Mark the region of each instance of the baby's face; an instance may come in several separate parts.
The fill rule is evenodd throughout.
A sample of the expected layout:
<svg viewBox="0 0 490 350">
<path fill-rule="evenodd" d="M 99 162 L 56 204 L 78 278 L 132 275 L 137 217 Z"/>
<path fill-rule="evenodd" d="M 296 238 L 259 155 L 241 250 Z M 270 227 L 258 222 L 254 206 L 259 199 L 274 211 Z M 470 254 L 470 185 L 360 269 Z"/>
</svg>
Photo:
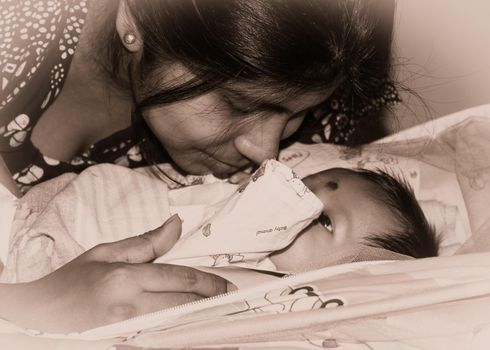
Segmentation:
<svg viewBox="0 0 490 350">
<path fill-rule="evenodd" d="M 391 215 L 389 210 L 376 200 L 372 199 L 376 194 L 374 185 L 352 170 L 340 168 L 333 168 L 304 178 L 303 181 L 306 185 L 324 204 L 324 209 L 321 216 L 300 233 L 294 242 L 286 248 L 269 256 L 278 269 L 282 271 L 298 272 L 320 268 L 326 266 L 332 254 L 338 254 L 348 249 L 355 248 L 366 234 L 384 232 L 389 228 Z"/>
</svg>

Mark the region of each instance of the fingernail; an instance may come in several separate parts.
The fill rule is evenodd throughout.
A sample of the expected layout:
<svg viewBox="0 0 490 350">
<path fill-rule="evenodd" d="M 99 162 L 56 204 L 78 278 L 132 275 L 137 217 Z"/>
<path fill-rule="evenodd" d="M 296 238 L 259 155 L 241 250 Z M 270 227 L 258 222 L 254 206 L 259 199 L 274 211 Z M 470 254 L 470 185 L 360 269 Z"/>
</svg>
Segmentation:
<svg viewBox="0 0 490 350">
<path fill-rule="evenodd" d="M 243 171 L 243 172 L 247 174 L 251 174 L 253 172 L 254 168 L 255 167 L 251 166 L 247 168 Z"/>
<path fill-rule="evenodd" d="M 178 220 L 181 221 L 179 215 L 176 213 L 174 214 L 168 218 L 165 224 L 167 224 Z"/>
</svg>

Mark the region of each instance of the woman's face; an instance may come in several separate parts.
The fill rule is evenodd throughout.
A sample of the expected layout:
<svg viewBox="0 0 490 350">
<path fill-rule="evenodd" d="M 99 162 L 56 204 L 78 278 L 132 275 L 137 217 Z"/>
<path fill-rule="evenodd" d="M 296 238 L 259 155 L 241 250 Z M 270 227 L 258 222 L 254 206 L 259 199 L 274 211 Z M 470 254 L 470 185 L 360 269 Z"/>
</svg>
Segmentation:
<svg viewBox="0 0 490 350">
<path fill-rule="evenodd" d="M 329 96 L 335 87 L 327 91 L 308 93 L 292 97 L 283 92 L 275 92 L 265 95 L 260 87 L 236 86 L 224 87 L 194 98 L 150 109 L 145 112 L 145 120 L 153 132 L 179 167 L 191 174 L 206 174 L 211 173 L 217 176 L 226 177 L 253 164 L 260 164 L 263 160 L 276 157 L 280 141 L 290 136 L 298 129 L 304 118 L 306 110 L 319 104 Z M 171 74 L 166 74 L 164 80 L 172 79 L 172 84 L 185 77 L 186 72 L 181 68 L 174 68 Z"/>
</svg>

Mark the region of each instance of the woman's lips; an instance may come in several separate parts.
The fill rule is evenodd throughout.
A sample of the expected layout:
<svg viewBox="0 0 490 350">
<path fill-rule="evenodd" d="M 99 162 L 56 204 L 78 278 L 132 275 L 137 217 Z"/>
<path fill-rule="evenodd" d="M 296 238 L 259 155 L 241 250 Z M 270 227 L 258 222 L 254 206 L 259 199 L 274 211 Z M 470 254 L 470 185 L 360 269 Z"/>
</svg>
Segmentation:
<svg viewBox="0 0 490 350">
<path fill-rule="evenodd" d="M 212 158 L 216 163 L 216 167 L 210 165 L 210 169 L 215 176 L 220 177 L 227 177 L 233 174 L 244 170 L 248 168 L 253 164 L 248 160 L 241 162 L 238 164 L 229 163 L 225 161 L 212 157 Z"/>
<path fill-rule="evenodd" d="M 252 163 L 251 161 L 247 159 L 242 157 L 239 161 L 234 160 L 230 161 L 223 159 L 217 157 L 210 154 L 207 154 L 207 156 L 216 162 L 221 165 L 223 165 L 234 171 L 239 171 L 248 167 L 253 164 Z"/>
</svg>

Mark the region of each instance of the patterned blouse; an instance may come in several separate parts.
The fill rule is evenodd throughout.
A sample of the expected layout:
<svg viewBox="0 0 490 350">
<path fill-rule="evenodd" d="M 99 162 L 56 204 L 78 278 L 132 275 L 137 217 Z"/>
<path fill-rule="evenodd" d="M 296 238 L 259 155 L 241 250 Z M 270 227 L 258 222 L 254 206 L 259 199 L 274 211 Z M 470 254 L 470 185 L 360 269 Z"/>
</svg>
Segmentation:
<svg viewBox="0 0 490 350">
<path fill-rule="evenodd" d="M 15 181 L 23 192 L 36 184 L 67 172 L 80 172 L 90 165 L 107 162 L 132 167 L 147 165 L 139 151 L 140 142 L 131 128 L 120 131 L 94 144 L 69 162 L 65 162 L 50 158 L 42 154 L 31 142 L 31 135 L 33 128 L 45 110 L 53 103 L 63 86 L 88 10 L 87 0 L 61 0 L 39 1 L 0 0 L 0 151 L 13 175 Z M 346 92 L 339 88 L 320 109 L 308 115 L 304 124 L 296 136 L 297 141 L 308 143 L 319 142 L 331 142 L 340 144 L 359 143 L 359 135 L 357 131 L 361 122 L 384 106 L 399 101 L 398 95 L 392 84 L 387 81 L 379 90 L 379 95 L 368 104 L 349 109 L 343 101 L 347 100 Z"/>
</svg>

